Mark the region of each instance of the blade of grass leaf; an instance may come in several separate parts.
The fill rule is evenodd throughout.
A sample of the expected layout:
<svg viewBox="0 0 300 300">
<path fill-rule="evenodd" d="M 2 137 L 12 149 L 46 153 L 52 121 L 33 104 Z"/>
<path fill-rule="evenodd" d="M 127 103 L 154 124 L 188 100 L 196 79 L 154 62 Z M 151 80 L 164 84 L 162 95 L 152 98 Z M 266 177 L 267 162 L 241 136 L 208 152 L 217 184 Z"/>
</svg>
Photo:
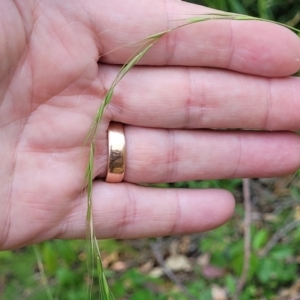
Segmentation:
<svg viewBox="0 0 300 300">
<path fill-rule="evenodd" d="M 41 278 L 41 280 L 46 292 L 48 300 L 54 300 L 54 299 L 51 292 L 47 278 L 47 277 L 45 274 L 44 266 L 42 261 L 42 257 L 39 250 L 37 245 L 33 245 L 32 247 L 37 263 L 39 271 Z"/>
<path fill-rule="evenodd" d="M 98 279 L 100 291 L 100 300 L 113 300 L 114 298 L 109 288 L 104 272 L 98 243 L 94 230 L 92 211 L 93 168 L 95 149 L 95 139 L 98 127 L 101 121 L 106 108 L 112 100 L 114 89 L 123 78 L 140 60 L 160 38 L 174 30 L 188 25 L 205 21 L 216 20 L 252 20 L 269 22 L 281 25 L 295 32 L 300 33 L 300 30 L 294 28 L 288 25 L 282 24 L 275 21 L 266 20 L 259 18 L 237 14 L 228 13 L 222 14 L 215 14 L 207 14 L 177 21 L 184 21 L 184 23 L 167 30 L 149 36 L 141 40 L 141 42 L 145 42 L 143 46 L 137 51 L 137 54 L 133 55 L 121 68 L 107 92 L 94 118 L 86 139 L 86 143 L 90 141 L 90 148 L 88 164 L 85 177 L 86 181 L 87 189 L 88 206 L 87 211 L 87 225 L 88 233 L 87 235 L 90 241 L 90 255 L 92 260 L 89 265 L 90 275 L 93 277 L 95 251 L 96 251 L 97 269 Z M 93 281 L 91 277 L 91 282 L 88 293 L 89 300 L 91 296 Z"/>
<path fill-rule="evenodd" d="M 102 118 L 105 109 L 110 102 L 113 95 L 114 88 L 119 82 L 127 73 L 145 54 L 148 50 L 152 47 L 156 40 L 151 43 L 144 49 L 130 60 L 127 64 L 123 65 L 104 98 L 104 99 L 96 114 L 86 140 L 86 141 L 92 139 L 90 149 L 88 165 L 86 171 L 85 178 L 87 185 L 87 192 L 88 204 L 86 220 L 87 220 L 87 226 L 88 230 L 87 235 L 90 241 L 89 245 L 90 249 L 89 253 L 90 259 L 88 259 L 88 267 L 91 278 L 90 283 L 88 289 L 88 299 L 91 299 L 92 295 L 93 278 L 94 262 L 95 250 L 96 248 L 97 268 L 99 283 L 100 293 L 101 299 L 110 300 L 114 298 L 109 288 L 105 277 L 101 260 L 101 257 L 94 230 L 92 212 L 92 196 L 93 174 L 93 169 L 95 146 L 95 137 L 97 130 L 99 124 Z"/>
<path fill-rule="evenodd" d="M 87 265 L 88 271 L 90 275 L 90 281 L 88 282 L 87 291 L 87 299 L 92 299 L 93 276 L 94 264 L 94 241 L 93 243 L 94 237 L 94 230 L 92 214 L 92 184 L 93 176 L 92 178 L 93 170 L 94 148 L 94 142 L 91 143 L 88 164 L 85 177 L 86 178 L 87 186 L 87 193 L 88 205 L 86 218 L 87 222 L 87 237 L 89 241 L 89 253 L 87 261 Z"/>
<path fill-rule="evenodd" d="M 102 263 L 100 251 L 97 239 L 95 238 L 95 242 L 97 253 L 97 263 L 98 275 L 100 271 L 101 276 L 98 276 L 99 284 L 99 286 L 103 286 L 104 288 L 103 290 L 107 296 L 109 300 L 114 300 L 114 297 L 110 289 L 105 276 L 104 269 Z"/>
<path fill-rule="evenodd" d="M 230 0 L 228 1 L 229 3 L 230 9 L 231 11 L 235 11 L 241 14 L 243 14 L 247 15 L 248 13 L 246 9 L 243 4 L 241 4 L 240 0 Z"/>
<path fill-rule="evenodd" d="M 117 85 L 128 72 L 146 53 L 154 44 L 156 40 L 155 41 L 146 46 L 146 48 L 144 49 L 135 56 L 127 63 L 122 66 L 116 77 L 112 83 L 99 108 L 95 116 L 87 136 L 86 141 L 86 142 L 90 140 L 94 140 L 97 130 L 99 124 L 103 116 L 105 109 L 110 102 L 112 98 L 115 86 Z M 156 38 L 159 39 L 159 37 Z"/>
</svg>

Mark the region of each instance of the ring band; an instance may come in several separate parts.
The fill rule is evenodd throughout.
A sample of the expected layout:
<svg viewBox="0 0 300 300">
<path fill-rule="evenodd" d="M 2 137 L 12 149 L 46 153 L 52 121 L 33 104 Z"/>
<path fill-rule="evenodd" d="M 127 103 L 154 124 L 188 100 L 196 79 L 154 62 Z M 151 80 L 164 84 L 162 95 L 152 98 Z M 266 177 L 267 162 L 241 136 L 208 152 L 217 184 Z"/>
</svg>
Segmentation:
<svg viewBox="0 0 300 300">
<path fill-rule="evenodd" d="M 126 160 L 125 151 L 125 137 L 123 124 L 114 122 L 110 122 L 108 130 L 108 164 L 107 171 L 106 182 L 115 183 L 120 182 L 123 180 L 125 172 L 125 158 Z"/>
</svg>

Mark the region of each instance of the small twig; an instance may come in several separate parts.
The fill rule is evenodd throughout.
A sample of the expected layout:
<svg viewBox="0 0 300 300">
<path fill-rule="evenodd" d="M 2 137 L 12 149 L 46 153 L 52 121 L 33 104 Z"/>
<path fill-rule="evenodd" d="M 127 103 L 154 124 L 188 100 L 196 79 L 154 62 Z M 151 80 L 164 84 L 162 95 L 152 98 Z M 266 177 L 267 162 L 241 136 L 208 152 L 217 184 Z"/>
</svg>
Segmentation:
<svg viewBox="0 0 300 300">
<path fill-rule="evenodd" d="M 243 179 L 243 189 L 244 207 L 245 211 L 244 222 L 244 257 L 242 273 L 240 279 L 239 279 L 236 292 L 232 299 L 235 300 L 239 299 L 239 296 L 243 288 L 246 283 L 249 269 L 251 250 L 251 231 L 250 227 L 251 223 L 251 207 L 250 184 L 250 179 Z"/>
<path fill-rule="evenodd" d="M 165 264 L 164 259 L 161 253 L 160 248 L 162 242 L 162 238 L 157 238 L 155 243 L 151 243 L 151 247 L 155 257 L 158 263 L 163 270 L 164 274 L 178 287 L 188 300 L 196 300 L 196 298 L 190 294 L 190 293 L 187 289 L 180 281 L 177 277 Z"/>
<path fill-rule="evenodd" d="M 270 251 L 279 241 L 282 238 L 287 234 L 296 228 L 300 225 L 300 220 L 295 220 L 287 224 L 282 228 L 277 231 L 272 237 L 266 245 L 261 251 L 260 255 L 262 256 L 266 256 Z"/>
</svg>

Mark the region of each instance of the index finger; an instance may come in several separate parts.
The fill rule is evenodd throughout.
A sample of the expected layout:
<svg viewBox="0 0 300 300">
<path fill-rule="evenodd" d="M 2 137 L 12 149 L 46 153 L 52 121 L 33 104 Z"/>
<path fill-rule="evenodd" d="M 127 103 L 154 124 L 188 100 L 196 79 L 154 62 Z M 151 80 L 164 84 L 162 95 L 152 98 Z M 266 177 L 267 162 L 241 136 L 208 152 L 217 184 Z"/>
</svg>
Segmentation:
<svg viewBox="0 0 300 300">
<path fill-rule="evenodd" d="M 298 37 L 287 29 L 271 23 L 255 21 L 237 21 L 223 20 L 203 22 L 186 26 L 176 30 L 164 36 L 146 55 L 139 63 L 147 65 L 175 65 L 200 66 L 224 68 L 240 72 L 270 77 L 285 76 L 295 73 L 300 67 L 300 42 Z M 199 16 L 217 11 L 208 8 L 179 1 L 155 0 L 146 0 L 142 1 L 132 0 L 125 1 L 121 0 L 109 2 L 93 0 L 92 18 L 96 25 L 98 46 L 101 55 L 106 54 L 100 58 L 104 63 L 122 64 L 126 62 L 138 48 L 138 42 L 148 36 L 168 29 L 176 25 L 175 20 Z"/>
</svg>

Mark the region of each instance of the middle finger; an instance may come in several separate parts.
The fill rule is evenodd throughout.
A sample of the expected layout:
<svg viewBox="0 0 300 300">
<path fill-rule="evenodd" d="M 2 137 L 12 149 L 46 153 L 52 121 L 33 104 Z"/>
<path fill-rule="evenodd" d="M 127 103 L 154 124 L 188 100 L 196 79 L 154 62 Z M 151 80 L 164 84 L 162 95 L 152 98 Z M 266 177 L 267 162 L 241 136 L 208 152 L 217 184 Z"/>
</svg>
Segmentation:
<svg viewBox="0 0 300 300">
<path fill-rule="evenodd" d="M 300 99 L 298 90 L 300 85 L 300 78 L 292 77 L 270 79 L 223 70 L 205 68 L 181 67 L 134 67 L 115 88 L 114 95 L 108 108 L 114 121 L 137 126 L 164 128 L 236 128 L 278 130 L 299 130 L 300 126 L 299 116 L 300 104 Z M 118 68 L 102 65 L 99 74 L 101 81 L 105 88 L 109 88 L 110 84 L 117 74 Z"/>
</svg>

